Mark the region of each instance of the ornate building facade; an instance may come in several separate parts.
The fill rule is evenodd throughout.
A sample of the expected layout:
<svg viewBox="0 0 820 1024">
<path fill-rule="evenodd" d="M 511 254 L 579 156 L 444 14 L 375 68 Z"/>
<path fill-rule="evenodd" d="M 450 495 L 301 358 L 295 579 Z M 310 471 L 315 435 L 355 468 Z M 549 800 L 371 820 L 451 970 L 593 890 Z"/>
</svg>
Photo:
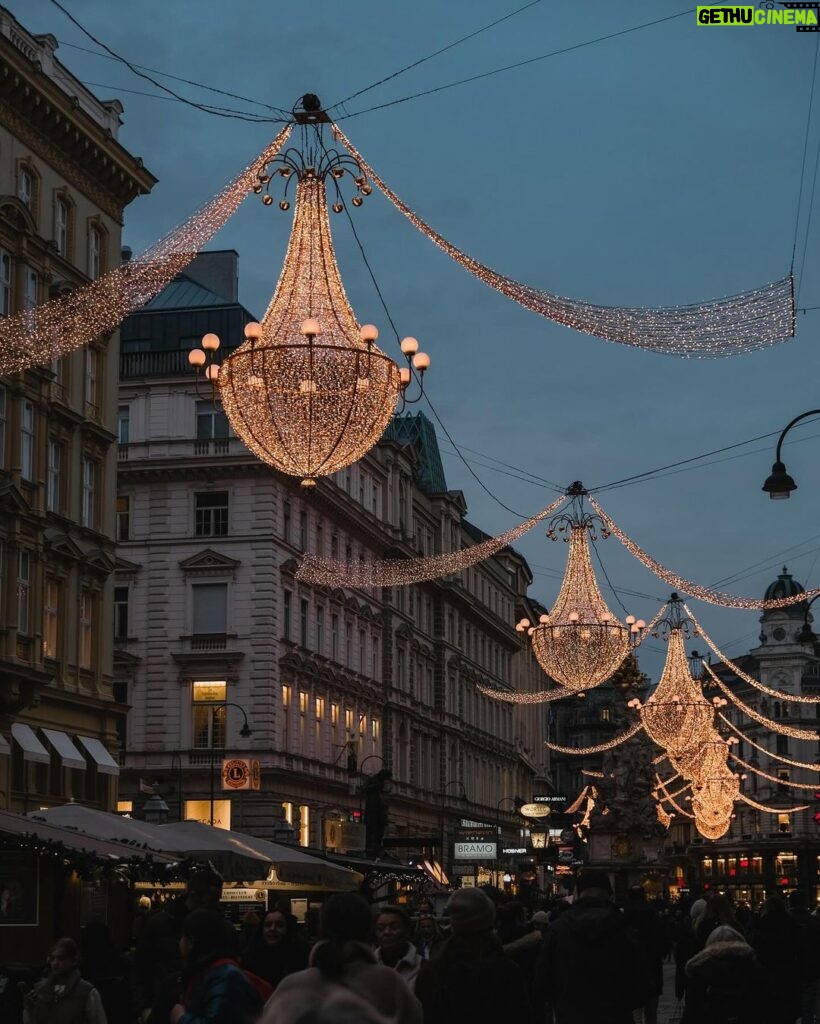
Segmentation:
<svg viewBox="0 0 820 1024">
<path fill-rule="evenodd" d="M 115 430 L 119 337 L 115 334 L 71 355 L 0 382 L 0 809 L 27 810 L 73 797 L 106 808 L 114 802 L 117 767 L 108 750 L 116 748 L 117 722 L 127 710 L 113 701 L 111 619 L 114 561 Z M 100 102 L 56 59 L 57 40 L 51 35 L 32 36 L 6 9 L 0 7 L 0 316 L 18 313 L 82 285 L 106 272 L 119 257 L 123 210 L 136 196 L 150 191 L 156 179 L 116 141 L 123 108 L 118 100 Z"/>
<path fill-rule="evenodd" d="M 422 415 L 397 417 L 378 446 L 361 461 L 308 491 L 255 458 L 232 433 L 210 393 L 197 394 L 186 353 L 207 331 L 215 331 L 229 348 L 238 343 L 250 315 L 237 301 L 236 253 L 203 253 L 177 280 L 123 326 L 120 395 L 120 453 L 117 495 L 119 555 L 115 596 L 116 685 L 131 708 L 123 744 L 122 794 L 138 812 L 140 783 L 158 783 L 173 817 L 195 817 L 272 838 L 292 828 L 302 845 L 322 848 L 327 822 L 360 820 L 369 786 L 382 770 L 389 770 L 386 849 L 415 858 L 442 854 L 460 821 L 505 822 L 511 836 L 519 834 L 512 798 L 527 797 L 547 766 L 539 715 L 481 697 L 475 682 L 514 688 L 538 688 L 537 668 L 514 627 L 532 577 L 524 559 L 510 549 L 456 577 L 405 588 L 346 590 L 306 586 L 293 575 L 304 550 L 342 558 L 414 557 L 469 546 L 485 536 L 469 522 L 462 492 L 448 490 L 433 427 Z M 231 793 L 222 791 L 222 762 L 231 759 L 259 761 L 261 789 Z"/>
</svg>

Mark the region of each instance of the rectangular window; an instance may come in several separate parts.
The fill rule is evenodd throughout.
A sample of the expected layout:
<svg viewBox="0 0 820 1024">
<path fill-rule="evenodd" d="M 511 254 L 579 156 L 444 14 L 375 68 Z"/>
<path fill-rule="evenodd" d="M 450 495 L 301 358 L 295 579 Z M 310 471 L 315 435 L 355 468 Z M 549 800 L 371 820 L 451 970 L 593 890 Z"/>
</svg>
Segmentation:
<svg viewBox="0 0 820 1024">
<path fill-rule="evenodd" d="M 92 348 L 85 348 L 85 355 L 84 378 L 84 399 L 87 408 L 87 412 L 95 412 L 97 408 L 98 389 L 97 385 L 98 381 L 98 365 L 99 359 L 98 352 Z"/>
<path fill-rule="evenodd" d="M 291 526 L 292 520 L 291 507 L 289 503 L 285 502 L 283 505 L 283 539 L 288 545 L 291 541 Z"/>
<path fill-rule="evenodd" d="M 316 650 L 320 655 L 324 654 L 324 608 L 321 606 L 317 606 L 316 611 Z"/>
<path fill-rule="evenodd" d="M 43 655 L 48 658 L 57 658 L 58 654 L 59 589 L 58 581 L 51 579 L 47 579 L 45 584 L 43 634 Z"/>
<path fill-rule="evenodd" d="M 192 746 L 198 749 L 224 749 L 226 733 L 226 707 L 220 705 L 224 704 L 227 694 L 227 684 L 221 681 L 209 682 L 194 681 L 192 685 L 192 706 L 193 710 L 192 731 Z"/>
<path fill-rule="evenodd" d="M 128 444 L 130 441 L 130 406 L 120 406 L 118 410 L 117 431 L 119 444 Z"/>
<path fill-rule="evenodd" d="M 185 821 L 198 821 L 204 824 L 213 824 L 214 827 L 229 830 L 231 826 L 231 799 L 215 799 L 212 804 L 209 800 L 185 800 Z"/>
<path fill-rule="evenodd" d="M 24 272 L 24 310 L 29 311 L 37 306 L 39 299 L 39 276 L 36 270 L 30 267 L 26 266 Z"/>
<path fill-rule="evenodd" d="M 207 634 L 225 634 L 227 630 L 227 583 L 208 583 L 192 585 L 193 621 L 193 630 L 194 635 Z"/>
<path fill-rule="evenodd" d="M 338 615 L 333 614 L 331 618 L 331 657 L 333 661 L 338 661 L 339 631 L 339 620 Z"/>
<path fill-rule="evenodd" d="M 28 400 L 22 400 L 20 410 L 21 421 L 20 426 L 20 447 L 21 475 L 24 480 L 32 480 L 34 464 L 34 404 Z"/>
<path fill-rule="evenodd" d="M 354 721 L 354 714 L 353 710 L 349 709 L 345 709 L 345 727 L 346 731 L 349 735 L 353 735 Z"/>
<path fill-rule="evenodd" d="M 90 592 L 84 590 L 81 595 L 80 606 L 80 667 L 88 669 L 92 668 L 93 654 L 93 597 Z"/>
<path fill-rule="evenodd" d="M 308 601 L 303 598 L 300 602 L 300 643 L 303 648 L 308 648 Z"/>
<path fill-rule="evenodd" d="M 366 635 L 364 630 L 358 630 L 358 642 L 359 654 L 358 669 L 360 673 L 365 674 L 366 670 Z"/>
<path fill-rule="evenodd" d="M 308 517 L 306 512 L 302 511 L 299 516 L 299 546 L 302 551 L 307 551 L 308 531 Z"/>
<path fill-rule="evenodd" d="M 299 707 L 300 715 L 304 716 L 307 714 L 309 699 L 309 694 L 305 691 L 299 691 Z"/>
<path fill-rule="evenodd" d="M 0 467 L 5 468 L 6 464 L 6 444 L 7 422 L 7 393 L 5 387 L 0 387 Z"/>
<path fill-rule="evenodd" d="M 211 402 L 197 402 L 196 409 L 196 436 L 198 440 L 221 439 L 228 438 L 228 423 L 224 413 Z"/>
<path fill-rule="evenodd" d="M 228 491 L 220 492 L 209 492 L 195 493 L 195 536 L 204 537 L 226 536 L 228 533 L 229 495 Z"/>
<path fill-rule="evenodd" d="M 92 459 L 85 457 L 83 461 L 82 500 L 82 525 L 93 530 L 96 518 L 95 512 L 96 472 L 96 464 Z"/>
<path fill-rule="evenodd" d="M 11 312 L 12 288 L 12 263 L 10 254 L 6 251 L 0 248 L 0 315 L 9 315 Z"/>
<path fill-rule="evenodd" d="M 34 193 L 34 178 L 32 172 L 27 168 L 21 167 L 18 174 L 18 184 L 17 195 L 20 200 L 30 211 L 32 210 Z"/>
<path fill-rule="evenodd" d="M 62 445 L 55 441 L 50 440 L 48 444 L 48 468 L 47 491 L 47 507 L 49 511 L 58 513 L 62 511 L 62 497 L 61 479 L 62 457 Z"/>
<path fill-rule="evenodd" d="M 325 698 L 321 697 L 315 697 L 315 716 L 317 720 L 323 720 L 325 713 Z"/>
<path fill-rule="evenodd" d="M 17 591 L 17 626 L 19 633 L 28 634 L 30 627 L 30 582 L 31 561 L 29 551 L 18 551 Z"/>
<path fill-rule="evenodd" d="M 335 728 L 338 726 L 339 720 L 339 705 L 336 703 L 331 703 L 331 726 Z"/>
<path fill-rule="evenodd" d="M 376 743 L 380 741 L 381 733 L 380 720 L 374 717 L 371 722 L 372 736 L 373 742 Z"/>
<path fill-rule="evenodd" d="M 781 734 L 776 734 L 776 752 L 778 755 L 787 756 L 789 755 L 789 737 Z"/>
<path fill-rule="evenodd" d="M 301 805 L 299 809 L 300 814 L 299 837 L 299 842 L 302 847 L 309 847 L 310 843 L 310 808 L 306 805 Z"/>
<path fill-rule="evenodd" d="M 114 635 L 115 639 L 127 639 L 128 633 L 129 588 L 125 586 L 114 587 Z"/>
<path fill-rule="evenodd" d="M 284 589 L 283 596 L 283 635 L 285 640 L 290 640 L 292 632 L 291 624 L 292 608 L 292 595 L 290 591 Z"/>
<path fill-rule="evenodd" d="M 89 277 L 92 281 L 97 279 L 100 275 L 101 267 L 101 258 L 102 242 L 100 230 L 93 226 L 89 228 L 87 243 L 87 272 Z"/>
<path fill-rule="evenodd" d="M 292 700 L 292 688 L 287 685 L 282 685 L 282 743 L 283 749 L 287 752 L 289 749 L 289 711 Z"/>
<path fill-rule="evenodd" d="M 379 641 L 378 637 L 373 637 L 372 642 L 372 666 L 371 675 L 374 680 L 378 680 L 380 675 L 379 670 Z"/>
<path fill-rule="evenodd" d="M 115 537 L 117 541 L 126 541 L 130 539 L 130 496 L 119 495 L 116 499 L 115 510 Z"/>
<path fill-rule="evenodd" d="M 324 534 L 322 522 L 318 521 L 316 525 L 316 542 L 315 553 L 320 557 L 324 557 L 325 550 L 324 549 Z"/>
<path fill-rule="evenodd" d="M 352 659 L 353 655 L 352 644 L 352 639 L 353 633 L 352 628 L 352 624 L 348 622 L 349 623 L 345 623 L 345 663 L 347 668 L 352 668 Z"/>
<path fill-rule="evenodd" d="M 54 239 L 57 249 L 58 254 L 63 257 L 67 257 L 68 237 L 69 209 L 67 203 L 62 199 L 58 198 L 55 202 L 54 215 Z"/>
</svg>

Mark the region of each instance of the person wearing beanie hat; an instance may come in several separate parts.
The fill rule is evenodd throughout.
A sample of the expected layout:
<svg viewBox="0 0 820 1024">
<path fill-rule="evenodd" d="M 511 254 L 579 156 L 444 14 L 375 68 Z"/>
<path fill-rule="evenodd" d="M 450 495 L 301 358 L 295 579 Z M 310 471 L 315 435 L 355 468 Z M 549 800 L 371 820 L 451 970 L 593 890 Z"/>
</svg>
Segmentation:
<svg viewBox="0 0 820 1024">
<path fill-rule="evenodd" d="M 577 899 L 546 931 L 541 956 L 536 968 L 535 987 L 538 1009 L 546 1004 L 552 1007 L 557 1024 L 633 1024 L 633 1011 L 645 1007 L 650 994 L 650 980 L 642 949 L 623 915 L 616 908 L 611 898 L 612 888 L 608 875 L 603 871 L 587 870 L 580 873 L 576 881 Z"/>
<path fill-rule="evenodd" d="M 438 956 L 423 966 L 416 980 L 415 994 L 422 1004 L 425 1024 L 499 1024 L 504 1021 L 514 1021 L 518 1024 L 532 1024 L 533 1016 L 528 990 L 528 980 L 517 964 L 504 953 L 494 931 L 495 907 L 491 899 L 478 888 L 461 888 L 451 896 L 446 908 L 453 934 L 444 944 Z"/>
<path fill-rule="evenodd" d="M 715 1022 L 731 1021 L 737 1024 L 773 1024 L 778 1018 L 767 1012 L 765 994 L 765 977 L 754 951 L 740 932 L 728 925 L 720 925 L 711 931 L 702 950 L 689 959 L 685 968 L 687 979 L 685 1008 L 682 1019 L 683 1024 L 711 1024 Z M 793 1022 L 796 1014 L 783 1018 Z"/>
</svg>

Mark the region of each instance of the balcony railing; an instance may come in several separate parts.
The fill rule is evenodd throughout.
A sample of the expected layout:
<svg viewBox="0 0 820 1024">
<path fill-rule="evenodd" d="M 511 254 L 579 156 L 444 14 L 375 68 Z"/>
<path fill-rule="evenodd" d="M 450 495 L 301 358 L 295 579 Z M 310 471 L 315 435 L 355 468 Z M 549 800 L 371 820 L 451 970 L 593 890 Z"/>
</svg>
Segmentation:
<svg viewBox="0 0 820 1024">
<path fill-rule="evenodd" d="M 193 371 L 188 361 L 188 350 L 173 350 L 169 351 L 123 352 L 120 356 L 120 375 L 121 379 L 152 376 L 169 376 L 184 375 L 193 377 Z"/>
</svg>

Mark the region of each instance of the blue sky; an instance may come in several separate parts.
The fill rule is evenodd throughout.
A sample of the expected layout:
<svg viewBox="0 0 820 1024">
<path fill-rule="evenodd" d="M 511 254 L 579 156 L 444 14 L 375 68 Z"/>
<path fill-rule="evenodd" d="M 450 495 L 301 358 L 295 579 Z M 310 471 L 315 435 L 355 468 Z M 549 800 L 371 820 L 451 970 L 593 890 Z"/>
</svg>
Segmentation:
<svg viewBox="0 0 820 1024">
<path fill-rule="evenodd" d="M 461 248 L 503 273 L 553 292 L 611 305 L 685 304 L 742 290 L 782 277 L 791 266 L 801 165 L 817 36 L 775 26 L 736 29 L 696 26 L 694 10 L 680 18 L 394 107 L 347 118 L 343 127 L 373 166 L 419 214 Z M 428 386 L 439 413 L 457 442 L 562 484 L 579 478 L 591 487 L 782 428 L 795 414 L 818 406 L 818 310 L 799 315 L 797 339 L 763 352 L 720 361 L 687 361 L 637 351 L 577 334 L 519 308 L 463 272 L 420 235 L 376 193 L 353 216 L 399 331 L 419 337 L 434 360 Z M 317 92 L 328 105 L 517 7 L 483 0 L 288 4 L 189 2 L 74 0 L 69 9 L 93 34 L 135 62 L 288 109 L 304 91 Z M 793 433 L 783 455 L 800 488 L 789 502 L 771 502 L 759 489 L 773 462 L 774 439 L 741 448 L 718 461 L 599 495 L 609 513 L 651 553 L 685 576 L 707 584 L 738 573 L 744 577 L 726 589 L 757 596 L 785 562 L 804 585 L 820 584 L 820 427 L 811 423 Z M 131 94 L 156 91 L 116 63 L 68 46 L 94 47 L 49 0 L 7 0 L 7 7 L 33 32 L 52 32 L 60 41 L 58 57 L 102 98 L 120 97 L 126 108 L 120 140 L 160 178 L 156 190 L 127 209 L 124 239 L 137 253 L 185 217 L 265 145 L 276 127 L 217 118 L 173 101 Z M 667 0 L 598 0 L 560 5 L 544 2 L 347 104 L 350 113 L 685 10 Z M 212 244 L 239 250 L 241 300 L 260 316 L 276 282 L 290 217 L 249 200 Z M 808 165 L 798 236 L 799 306 L 820 306 L 818 272 L 820 212 L 808 226 L 809 199 L 820 132 L 820 102 L 816 99 L 808 142 Z M 333 221 L 341 270 L 358 319 L 382 326 L 386 350 L 392 353 L 385 317 L 343 217 Z M 516 520 L 481 490 L 444 443 L 449 486 L 463 488 L 475 523 L 498 533 Z M 536 531 L 518 544 L 537 572 L 533 593 L 550 606 L 567 550 Z M 737 655 L 754 645 L 758 615 L 693 605 L 707 629 Z M 663 598 L 669 593 L 611 539 L 599 547 L 615 587 Z M 475 465 L 483 481 L 512 508 L 530 514 L 550 501 L 552 492 Z M 171 81 L 167 83 L 192 99 L 263 110 Z M 624 595 L 627 608 L 648 620 L 656 604 Z M 656 674 L 662 654 L 655 643 L 641 663 Z"/>
</svg>

